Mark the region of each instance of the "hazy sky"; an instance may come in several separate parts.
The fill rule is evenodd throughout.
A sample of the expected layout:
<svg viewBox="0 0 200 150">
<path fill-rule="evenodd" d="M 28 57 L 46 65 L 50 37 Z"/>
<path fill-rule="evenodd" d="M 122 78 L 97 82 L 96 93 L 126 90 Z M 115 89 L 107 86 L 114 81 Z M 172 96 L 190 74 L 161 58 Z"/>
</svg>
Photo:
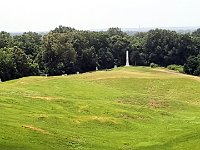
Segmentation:
<svg viewBox="0 0 200 150">
<path fill-rule="evenodd" d="M 86 30 L 91 29 L 99 29 L 111 27 L 129 28 L 148 27 L 171 27 L 194 26 L 200 26 L 200 0 L 0 0 L 0 31 L 4 30 L 8 32 L 15 31 L 48 31 L 55 28 L 59 25 L 69 26 L 78 29 L 82 29 Z"/>
</svg>

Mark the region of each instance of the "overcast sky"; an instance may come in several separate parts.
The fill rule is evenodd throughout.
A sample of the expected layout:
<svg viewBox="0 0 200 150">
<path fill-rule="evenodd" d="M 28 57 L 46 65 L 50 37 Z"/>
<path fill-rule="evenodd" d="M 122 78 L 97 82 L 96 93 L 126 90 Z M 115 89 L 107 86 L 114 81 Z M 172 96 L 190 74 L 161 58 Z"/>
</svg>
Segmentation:
<svg viewBox="0 0 200 150">
<path fill-rule="evenodd" d="M 60 25 L 68 26 L 73 27 L 77 29 L 82 29 L 86 30 L 93 29 L 99 29 L 111 27 L 129 28 L 148 27 L 175 27 L 196 26 L 200 26 L 200 0 L 0 0 L 0 31 L 4 30 L 8 32 L 19 31 L 48 31 Z"/>
</svg>

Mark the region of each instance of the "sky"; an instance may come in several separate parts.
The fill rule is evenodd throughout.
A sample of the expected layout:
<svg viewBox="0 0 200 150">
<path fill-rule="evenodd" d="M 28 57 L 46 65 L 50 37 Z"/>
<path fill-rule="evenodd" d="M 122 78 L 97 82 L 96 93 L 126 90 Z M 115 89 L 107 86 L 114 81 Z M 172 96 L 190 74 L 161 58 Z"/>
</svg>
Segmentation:
<svg viewBox="0 0 200 150">
<path fill-rule="evenodd" d="M 200 26 L 200 0 L 0 0 L 0 31 L 14 32 L 39 31 L 47 31 L 51 30 L 60 25 L 66 26 L 73 27 L 80 30 L 85 30 L 102 29 L 111 27 L 128 28 L 161 27 L 177 27 Z"/>
</svg>

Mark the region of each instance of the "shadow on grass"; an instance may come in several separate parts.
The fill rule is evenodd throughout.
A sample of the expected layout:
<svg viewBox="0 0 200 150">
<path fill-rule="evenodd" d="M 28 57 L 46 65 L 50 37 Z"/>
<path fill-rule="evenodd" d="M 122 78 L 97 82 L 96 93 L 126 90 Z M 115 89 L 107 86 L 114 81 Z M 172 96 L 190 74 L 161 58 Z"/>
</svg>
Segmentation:
<svg viewBox="0 0 200 150">
<path fill-rule="evenodd" d="M 29 148 L 25 145 L 19 145 L 15 144 L 17 145 L 7 143 L 3 144 L 4 143 L 0 143 L 0 150 L 20 150 L 31 149 Z"/>
<path fill-rule="evenodd" d="M 133 149 L 136 150 L 170 150 L 179 145 L 181 146 L 182 144 L 180 143 L 185 143 L 185 145 L 184 149 L 190 149 L 190 146 L 192 145 L 188 144 L 192 141 L 194 141 L 200 139 L 200 132 L 198 131 L 199 132 L 194 132 L 190 133 L 180 136 L 176 137 L 171 140 L 158 144 L 146 146 L 141 146 Z M 180 147 L 181 150 L 184 147 Z M 200 149 L 198 148 L 199 149 L 194 149 L 196 150 Z M 200 144 L 199 145 L 200 147 Z"/>
</svg>

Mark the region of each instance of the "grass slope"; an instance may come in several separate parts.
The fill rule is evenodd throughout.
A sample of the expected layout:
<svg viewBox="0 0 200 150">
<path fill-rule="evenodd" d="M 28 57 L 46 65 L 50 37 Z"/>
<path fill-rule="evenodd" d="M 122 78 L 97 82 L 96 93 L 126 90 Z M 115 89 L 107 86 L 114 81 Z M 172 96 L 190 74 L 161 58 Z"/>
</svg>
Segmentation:
<svg viewBox="0 0 200 150">
<path fill-rule="evenodd" d="M 76 149 L 87 150 L 91 149 L 98 150 L 161 150 L 184 150 L 189 149 L 196 150 L 200 150 L 200 82 L 199 78 L 183 75 L 166 70 L 141 67 L 127 67 L 111 70 L 113 71 L 101 71 L 79 75 L 51 77 L 28 77 L 16 80 L 0 83 L 0 150 L 21 150 L 25 149 L 32 150 L 65 150 Z"/>
</svg>

